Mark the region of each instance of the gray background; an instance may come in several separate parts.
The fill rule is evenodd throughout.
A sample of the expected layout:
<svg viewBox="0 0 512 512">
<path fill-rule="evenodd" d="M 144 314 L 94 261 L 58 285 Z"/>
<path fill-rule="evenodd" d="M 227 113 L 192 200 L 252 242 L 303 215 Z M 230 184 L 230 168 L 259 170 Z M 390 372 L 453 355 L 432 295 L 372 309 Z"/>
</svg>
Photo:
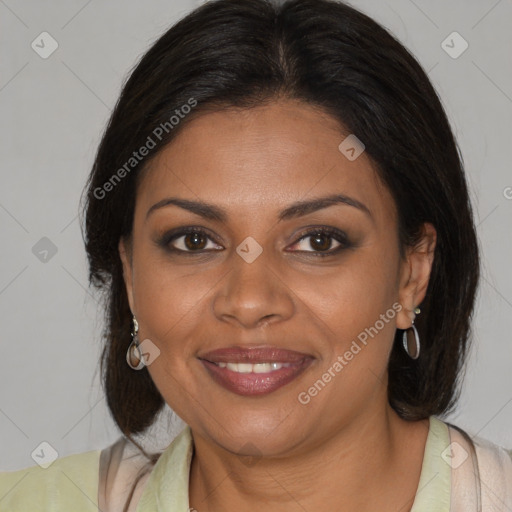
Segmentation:
<svg viewBox="0 0 512 512">
<path fill-rule="evenodd" d="M 124 79 L 136 60 L 171 24 L 201 2 L 182 0 L 121 1 L 79 0 L 68 1 L 0 0 L 0 105 L 1 109 L 0 266 L 0 395 L 1 469 L 17 469 L 35 464 L 30 455 L 43 440 L 49 442 L 61 456 L 105 447 L 120 435 L 109 416 L 99 384 L 98 365 L 102 319 L 98 298 L 88 289 L 85 255 L 77 217 L 79 200 L 99 139 Z M 475 343 L 458 411 L 447 419 L 468 431 L 512 448 L 512 331 L 512 243 L 511 238 L 512 198 L 511 149 L 512 76 L 510 63 L 512 0 L 435 1 L 417 0 L 355 0 L 351 3 L 386 26 L 417 56 L 440 93 L 464 155 L 483 254 L 483 274 L 475 321 Z M 440 44 L 455 30 L 469 43 L 469 48 L 455 60 L 446 53 Z M 58 42 L 58 48 L 47 60 L 40 57 L 30 45 L 45 30 Z M 163 447 L 181 426 L 180 422 L 160 422 L 148 438 Z M 43 255 L 49 241 L 38 242 L 47 236 L 58 252 Z"/>
</svg>

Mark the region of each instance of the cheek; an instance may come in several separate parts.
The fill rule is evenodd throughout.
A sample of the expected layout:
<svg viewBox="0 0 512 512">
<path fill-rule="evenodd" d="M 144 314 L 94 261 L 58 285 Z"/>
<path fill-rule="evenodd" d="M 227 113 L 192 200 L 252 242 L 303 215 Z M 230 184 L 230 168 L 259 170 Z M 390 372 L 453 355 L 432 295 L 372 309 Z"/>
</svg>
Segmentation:
<svg viewBox="0 0 512 512">
<path fill-rule="evenodd" d="M 345 376 L 335 380 L 337 384 L 331 388 L 331 392 L 336 394 L 358 389 L 363 396 L 384 377 L 396 329 L 396 314 L 400 306 L 398 302 L 394 261 L 392 251 L 383 256 L 382 248 L 375 254 L 375 247 L 369 247 L 359 251 L 346 265 L 341 265 L 329 275 L 316 278 L 313 287 L 310 280 L 304 278 L 299 291 L 302 300 L 313 313 L 312 318 L 327 335 L 322 351 L 325 357 L 319 372 L 329 371 L 333 374 Z M 334 362 L 338 362 L 337 367 L 333 369 Z"/>
<path fill-rule="evenodd" d="M 396 300 L 398 290 L 396 284 L 396 278 L 392 261 L 388 257 L 375 256 L 373 247 L 353 254 L 351 259 L 328 274 L 321 276 L 316 276 L 314 280 L 307 276 L 300 279 L 301 283 L 293 288 L 309 308 L 322 317 L 329 327 L 338 331 L 343 327 L 347 337 L 353 336 L 366 327 L 373 324 L 383 314 L 389 309 Z"/>
<path fill-rule="evenodd" d="M 389 284 L 383 274 L 369 271 L 367 266 L 356 272 L 353 266 L 351 272 L 340 272 L 337 278 L 326 279 L 323 287 L 315 288 L 315 293 L 308 295 L 308 307 L 315 308 L 312 317 L 328 336 L 323 342 L 321 349 L 323 360 L 301 391 L 307 393 L 311 392 L 317 395 L 310 404 L 318 414 L 322 414 L 334 404 L 344 404 L 331 413 L 333 417 L 330 421 L 334 427 L 339 418 L 348 412 L 360 410 L 373 397 L 382 390 L 383 383 L 385 383 L 389 357 L 393 344 L 398 303 L 393 300 L 393 294 L 385 289 Z"/>
<path fill-rule="evenodd" d="M 182 352 L 188 349 L 187 339 L 194 327 L 200 325 L 208 290 L 212 287 L 215 280 L 207 277 L 207 273 L 192 273 L 183 266 L 171 264 L 159 255 L 142 250 L 134 260 L 134 276 L 133 280 L 135 307 L 139 321 L 141 335 L 154 341 L 162 351 L 170 354 L 178 350 Z"/>
<path fill-rule="evenodd" d="M 184 275 L 179 267 L 172 267 L 156 260 L 153 255 L 138 260 L 140 264 L 135 266 L 134 283 L 137 316 L 139 316 L 140 340 L 149 339 L 158 347 L 160 354 L 148 368 L 151 378 L 167 403 L 180 417 L 189 419 L 187 411 L 190 407 L 190 396 L 196 397 L 200 395 L 200 390 L 196 389 L 195 375 L 191 369 L 195 367 L 194 352 L 197 344 L 195 340 L 198 329 L 204 319 L 204 297 L 209 285 L 207 281 L 191 274 Z"/>
</svg>

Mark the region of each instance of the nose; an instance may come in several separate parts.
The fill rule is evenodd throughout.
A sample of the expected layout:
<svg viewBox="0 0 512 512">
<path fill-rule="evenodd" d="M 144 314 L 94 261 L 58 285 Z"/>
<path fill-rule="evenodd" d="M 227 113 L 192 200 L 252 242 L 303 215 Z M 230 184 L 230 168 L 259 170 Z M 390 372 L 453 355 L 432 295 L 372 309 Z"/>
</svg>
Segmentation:
<svg viewBox="0 0 512 512">
<path fill-rule="evenodd" d="M 276 322 L 283 321 L 291 317 L 295 309 L 293 293 L 288 285 L 278 273 L 278 269 L 274 268 L 264 250 L 253 262 L 246 261 L 236 253 L 232 254 L 230 270 L 222 281 L 221 286 L 214 298 L 213 308 L 216 316 L 221 321 L 233 323 L 248 329 Z"/>
</svg>

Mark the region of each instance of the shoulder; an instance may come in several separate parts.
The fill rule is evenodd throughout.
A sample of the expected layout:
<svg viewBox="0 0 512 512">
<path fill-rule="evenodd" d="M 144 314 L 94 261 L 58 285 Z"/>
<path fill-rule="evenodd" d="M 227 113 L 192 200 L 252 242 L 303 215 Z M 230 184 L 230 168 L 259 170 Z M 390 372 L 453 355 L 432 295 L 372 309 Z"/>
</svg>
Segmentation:
<svg viewBox="0 0 512 512">
<path fill-rule="evenodd" d="M 97 504 L 99 465 L 101 450 L 94 450 L 57 459 L 46 468 L 38 465 L 15 471 L 0 472 L 0 511 L 5 512 L 28 510 L 34 512 L 51 510 L 53 511 L 86 510 Z"/>
<path fill-rule="evenodd" d="M 480 475 L 481 479 L 487 480 L 491 478 L 500 480 L 506 485 L 512 494 L 512 450 L 499 445 L 481 437 L 474 437 L 473 439 L 478 459 Z"/>
<path fill-rule="evenodd" d="M 450 436 L 450 460 L 453 489 L 456 494 L 464 495 L 466 500 L 470 489 L 475 489 L 474 503 L 480 502 L 483 511 L 492 510 L 501 510 L 504 504 L 512 510 L 512 449 L 504 447 L 479 436 L 468 433 L 454 425 L 448 424 Z"/>
<path fill-rule="evenodd" d="M 105 511 L 111 511 L 124 510 L 124 504 L 129 503 L 128 512 L 132 512 L 136 506 L 154 465 L 133 443 L 122 436 L 113 444 L 101 451 L 99 475 L 99 491 L 98 495 L 99 509 Z"/>
<path fill-rule="evenodd" d="M 493 442 L 483 437 L 469 433 L 454 425 L 448 424 L 451 440 L 454 442 L 459 442 L 463 440 L 472 444 L 475 450 L 480 469 L 486 471 L 494 471 L 503 472 L 508 476 L 512 477 L 512 448 L 508 448 Z"/>
</svg>

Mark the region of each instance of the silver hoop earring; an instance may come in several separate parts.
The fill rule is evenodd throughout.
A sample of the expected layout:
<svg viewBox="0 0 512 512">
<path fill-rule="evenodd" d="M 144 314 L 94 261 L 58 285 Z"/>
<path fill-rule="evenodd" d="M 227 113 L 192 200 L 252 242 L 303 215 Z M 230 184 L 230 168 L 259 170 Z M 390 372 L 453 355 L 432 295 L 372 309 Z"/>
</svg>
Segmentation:
<svg viewBox="0 0 512 512">
<path fill-rule="evenodd" d="M 131 335 L 132 337 L 132 341 L 127 351 L 126 356 L 126 360 L 128 365 L 134 370 L 139 370 L 144 369 L 145 365 L 142 354 L 140 348 L 138 336 L 138 322 L 133 314 L 133 327 Z"/>
<path fill-rule="evenodd" d="M 414 320 L 413 318 L 411 327 L 403 331 L 403 345 L 406 352 L 411 359 L 415 360 L 419 358 L 420 352 L 420 341 L 418 332 L 414 324 Z M 419 314 L 420 310 L 417 306 L 414 310 L 414 314 Z"/>
</svg>

